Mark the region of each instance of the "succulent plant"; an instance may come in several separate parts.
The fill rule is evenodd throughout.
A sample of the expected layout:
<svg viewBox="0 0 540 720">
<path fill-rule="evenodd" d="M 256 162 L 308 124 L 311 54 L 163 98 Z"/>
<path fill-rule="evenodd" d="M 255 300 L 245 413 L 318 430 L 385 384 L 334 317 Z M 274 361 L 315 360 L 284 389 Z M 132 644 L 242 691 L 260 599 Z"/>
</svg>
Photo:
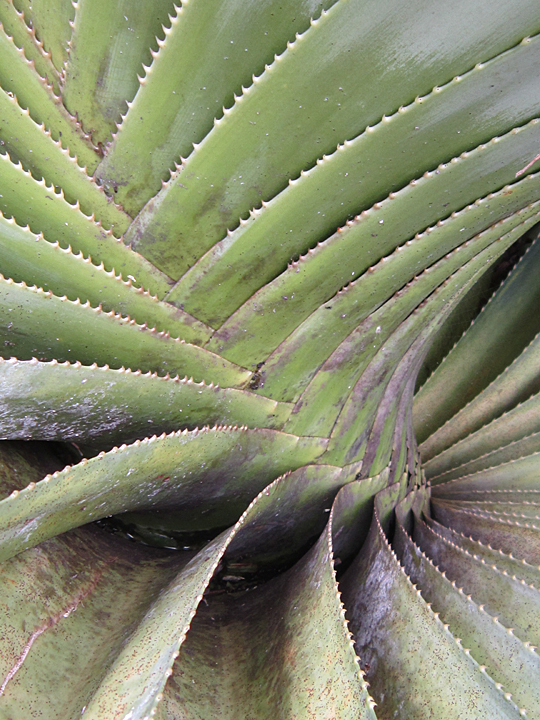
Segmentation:
<svg viewBox="0 0 540 720">
<path fill-rule="evenodd" d="M 176 7 L 171 0 L 1 0 L 0 5 L 0 490 L 0 719 L 89 720 L 329 719 L 478 720 L 540 718 L 540 338 L 540 172 L 540 16 L 537 0 L 385 0 L 187 0 Z"/>
</svg>

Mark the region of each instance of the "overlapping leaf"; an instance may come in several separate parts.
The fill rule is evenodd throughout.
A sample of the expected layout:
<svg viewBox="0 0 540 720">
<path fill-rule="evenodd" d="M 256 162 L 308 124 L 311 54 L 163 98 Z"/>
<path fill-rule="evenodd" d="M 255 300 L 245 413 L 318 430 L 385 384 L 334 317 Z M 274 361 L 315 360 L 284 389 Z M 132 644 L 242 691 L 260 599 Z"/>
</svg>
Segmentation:
<svg viewBox="0 0 540 720">
<path fill-rule="evenodd" d="M 539 713 L 540 553 L 538 286 L 540 175 L 539 15 L 534 0 L 414 3 L 347 0 L 304 2 L 139 2 L 0 1 L 0 439 L 0 601 L 5 609 L 0 634 L 0 716 L 13 720 L 35 717 L 197 720 L 232 718 L 535 718 Z"/>
</svg>

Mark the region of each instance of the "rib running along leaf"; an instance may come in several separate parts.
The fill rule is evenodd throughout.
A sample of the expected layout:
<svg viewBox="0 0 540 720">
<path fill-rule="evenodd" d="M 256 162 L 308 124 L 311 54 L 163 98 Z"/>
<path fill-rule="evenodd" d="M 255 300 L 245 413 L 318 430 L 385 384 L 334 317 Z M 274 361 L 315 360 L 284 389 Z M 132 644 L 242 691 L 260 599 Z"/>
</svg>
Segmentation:
<svg viewBox="0 0 540 720">
<path fill-rule="evenodd" d="M 416 385 L 417 390 L 421 387 L 468 328 L 478 314 L 495 287 L 499 284 L 502 276 L 501 269 L 505 266 L 504 262 L 499 265 L 492 266 L 470 290 L 448 317 L 426 355 L 422 370 L 418 375 Z M 521 240 L 520 245 L 524 244 L 525 240 Z"/>
<path fill-rule="evenodd" d="M 499 499 L 495 502 L 483 501 L 476 502 L 472 501 L 443 501 L 443 505 L 454 509 L 458 511 L 470 511 L 477 516 L 482 518 L 495 520 L 500 519 L 504 520 L 508 519 L 511 522 L 519 522 L 521 519 L 526 520 L 531 520 L 534 524 L 538 517 L 538 504 L 527 502 L 522 503 L 510 502 L 506 503 L 503 499 Z"/>
<path fill-rule="evenodd" d="M 535 453 L 501 465 L 486 469 L 470 475 L 461 477 L 448 483 L 443 483 L 444 492 L 451 487 L 451 493 L 475 490 L 486 491 L 516 489 L 514 490 L 532 491 L 536 489 L 534 477 L 540 462 L 540 454 Z"/>
<path fill-rule="evenodd" d="M 424 515 L 422 519 L 437 534 L 457 546 L 467 551 L 473 556 L 477 556 L 489 566 L 495 565 L 502 571 L 519 580 L 523 580 L 528 584 L 537 586 L 540 581 L 540 567 L 529 563 L 517 554 L 517 548 L 513 548 L 515 554 L 507 554 L 490 546 L 443 525 Z M 487 496 L 494 496 L 495 494 L 486 493 Z M 502 493 L 496 493 L 499 497 Z"/>
<path fill-rule="evenodd" d="M 513 550 L 520 554 L 514 555 L 505 553 L 500 549 L 496 550 L 489 545 L 473 539 L 444 526 L 429 518 L 424 517 L 426 524 L 432 529 L 436 536 L 443 538 L 452 545 L 467 552 L 487 567 L 496 568 L 502 573 L 530 587 L 539 587 L 539 566 L 532 563 L 521 557 L 521 550 L 525 543 L 518 547 L 514 545 Z M 493 540 L 497 542 L 497 537 L 493 535 Z"/>
<path fill-rule="evenodd" d="M 438 499 L 433 507 L 434 517 L 444 523 L 450 521 L 456 530 L 466 532 L 473 538 L 486 543 L 506 553 L 514 551 L 517 556 L 532 564 L 540 564 L 540 557 L 537 528 L 533 520 L 520 522 L 494 517 L 484 517 L 479 513 L 472 511 L 454 509 Z"/>
<path fill-rule="evenodd" d="M 538 395 L 532 398 L 491 423 L 425 464 L 426 475 L 435 483 L 453 479 L 452 475 L 457 473 L 456 477 L 470 474 L 479 470 L 530 454 L 538 449 L 538 434 L 540 430 L 540 413 Z M 505 457 L 507 453 L 515 457 Z"/>
</svg>

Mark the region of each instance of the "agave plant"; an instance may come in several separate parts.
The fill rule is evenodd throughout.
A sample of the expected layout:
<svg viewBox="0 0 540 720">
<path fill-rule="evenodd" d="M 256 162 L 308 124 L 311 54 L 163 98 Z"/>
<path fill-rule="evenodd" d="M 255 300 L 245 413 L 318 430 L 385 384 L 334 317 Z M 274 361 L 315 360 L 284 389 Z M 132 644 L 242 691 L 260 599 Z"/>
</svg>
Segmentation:
<svg viewBox="0 0 540 720">
<path fill-rule="evenodd" d="M 1 478 L 0 527 L 0 717 L 4 720 L 134 720 L 431 718 L 485 720 L 540 718 L 540 454 L 540 174 L 534 172 L 540 159 L 540 15 L 537 0 L 385 0 L 188 0 L 177 6 L 170 0 L 3 0 L 0 4 L 0 386 Z"/>
</svg>

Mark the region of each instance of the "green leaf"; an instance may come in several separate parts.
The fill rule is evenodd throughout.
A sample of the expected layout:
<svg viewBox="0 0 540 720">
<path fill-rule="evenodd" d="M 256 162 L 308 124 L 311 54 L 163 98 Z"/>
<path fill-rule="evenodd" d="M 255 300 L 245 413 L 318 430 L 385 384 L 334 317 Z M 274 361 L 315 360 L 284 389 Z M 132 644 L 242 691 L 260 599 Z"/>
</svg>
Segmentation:
<svg viewBox="0 0 540 720">
<path fill-rule="evenodd" d="M 365 436 L 371 427 L 380 397 L 401 358 L 418 338 L 418 343 L 425 343 L 456 301 L 456 288 L 464 292 L 488 264 L 504 251 L 511 239 L 500 240 L 482 250 L 482 239 L 479 235 L 478 242 L 480 252 L 476 254 L 476 242 L 464 246 L 434 267 L 433 272 L 425 272 L 379 310 L 358 326 L 320 369 L 300 398 L 286 427 L 294 432 L 313 434 L 333 433 L 338 454 L 340 442 L 342 448 L 349 447 L 351 439 L 356 438 L 353 453 L 357 453 Z M 363 435 L 359 440 L 359 428 L 363 428 Z M 454 276 L 449 274 L 462 265 Z M 348 462 L 361 458 L 349 457 Z M 338 425 L 334 426 L 339 415 Z"/>
<path fill-rule="evenodd" d="M 78 361 L 84 364 L 110 365 L 115 368 L 126 367 L 136 370 L 192 376 L 198 381 L 204 380 L 228 386 L 244 386 L 249 380 L 251 373 L 199 347 L 170 336 L 168 332 L 157 332 L 113 311 L 105 312 L 99 307 L 93 308 L 89 304 L 58 297 L 37 287 L 27 287 L 25 283 L 17 284 L 0 276 L 0 306 L 4 319 L 0 327 L 0 337 L 4 344 L 4 354 L 15 356 L 22 360 L 30 360 L 35 357 L 39 360 Z"/>
<path fill-rule="evenodd" d="M 90 141 L 73 121 L 60 99 L 55 96 L 51 88 L 36 74 L 24 55 L 2 29 L 0 29 L 0 86 L 4 92 L 14 94 L 20 106 L 29 110 L 31 118 L 38 124 L 43 124 L 45 129 L 51 132 L 52 138 L 57 141 L 61 138 L 62 147 L 69 149 L 70 154 L 76 158 L 78 163 L 92 173 L 97 165 L 98 157 Z"/>
<path fill-rule="evenodd" d="M 376 314 L 387 299 L 420 276 L 428 267 L 431 274 L 438 268 L 453 263 L 445 260 L 445 256 L 464 244 L 457 232 L 478 207 L 472 206 L 443 223 L 427 230 L 398 248 L 318 308 L 269 356 L 264 365 L 264 393 L 280 399 L 296 400 L 315 372 L 330 355 L 360 324 Z M 533 223 L 540 206 L 535 203 L 520 211 L 510 214 L 501 221 L 483 231 L 478 239 L 480 243 L 499 237 L 531 218 Z M 218 333 L 207 345 L 218 349 Z M 471 233 L 475 225 L 468 227 L 467 236 Z M 468 252 L 455 254 L 454 260 Z M 515 232 L 520 234 L 526 226 Z"/>
<path fill-rule="evenodd" d="M 465 653 L 447 628 L 426 603 L 403 571 L 385 536 L 378 517 L 383 502 L 380 492 L 367 543 L 342 580 L 343 595 L 356 645 L 364 663 L 370 664 L 367 676 L 373 696 L 381 709 L 381 715 L 393 713 L 394 717 L 422 719 L 432 717 L 434 712 L 449 718 L 487 718 L 520 718 L 519 709 L 506 698 L 472 658 Z"/>
<path fill-rule="evenodd" d="M 18 12 L 13 3 L 8 0 L 3 0 L 0 4 L 0 22 L 5 33 L 12 38 L 16 46 L 22 49 L 27 60 L 32 62 L 37 73 L 48 82 L 56 95 L 60 95 L 58 73 L 50 58 L 43 50 L 35 36 L 35 32 L 27 26 L 23 14 Z"/>
<path fill-rule="evenodd" d="M 540 263 L 540 243 L 534 243 L 520 263 L 516 267 L 466 333 L 420 390 L 415 401 L 416 430 L 419 441 L 423 442 L 427 437 L 471 400 L 516 359 L 524 347 L 532 341 L 540 329 L 540 319 L 535 310 L 540 298 L 540 289 L 537 282 Z"/>
<path fill-rule="evenodd" d="M 76 204 L 79 199 L 83 210 L 87 215 L 94 214 L 95 218 L 109 227 L 113 227 L 118 234 L 127 229 L 130 220 L 103 192 L 60 144 L 52 139 L 50 133 L 44 132 L 43 127 L 35 123 L 26 110 L 22 110 L 17 103 L 16 98 L 0 91 L 0 135 L 3 145 L 13 162 L 21 162 L 25 170 L 37 180 L 44 178 L 46 183 L 62 189 L 66 200 L 71 204 Z"/>
<path fill-rule="evenodd" d="M 225 238 L 216 244 L 179 280 L 169 297 L 172 302 L 183 302 L 186 309 L 215 327 L 219 326 L 250 296 L 285 270 L 290 259 L 305 253 L 350 218 L 403 188 L 410 180 L 489 139 L 509 131 L 508 108 L 512 107 L 514 127 L 527 122 L 538 112 L 538 90 L 526 83 L 538 83 L 538 76 L 532 69 L 540 52 L 540 39 L 529 40 L 487 63 L 476 66 L 473 70 L 407 105 L 355 138 L 347 141 L 329 156 L 322 156 L 310 170 L 302 170 L 300 176 Z M 471 115 L 485 116 L 485 121 L 464 133 Z M 494 101 L 492 89 L 496 83 L 500 93 Z"/>
<path fill-rule="evenodd" d="M 68 55 L 69 42 L 71 35 L 71 26 L 75 13 L 74 6 L 71 0 L 30 0 L 14 0 L 14 5 L 19 12 L 23 12 L 26 24 L 33 29 L 37 40 L 42 44 L 45 51 L 49 54 L 56 69 L 61 72 Z"/>
<path fill-rule="evenodd" d="M 58 193 L 53 186 L 48 187 L 44 179 L 38 182 L 18 164 L 13 164 L 8 155 L 0 154 L 0 181 L 3 191 L 0 200 L 0 211 L 8 217 L 12 216 L 19 225 L 28 225 L 35 234 L 43 233 L 50 242 L 58 242 L 64 249 L 69 246 L 75 251 L 82 252 L 97 262 L 103 262 L 107 270 L 114 269 L 126 277 L 131 274 L 139 285 L 144 285 L 149 290 L 163 296 L 170 285 L 170 280 L 138 254 L 134 252 L 121 241 L 114 236 L 112 229 L 106 230 L 91 217 L 83 213 L 78 202 L 74 205 L 67 202 L 61 189 Z"/>
<path fill-rule="evenodd" d="M 56 693 L 51 697 L 48 669 L 51 655 L 55 657 L 54 667 L 60 670 L 61 680 L 53 683 L 54 690 L 60 690 L 64 712 L 77 712 L 79 707 L 91 717 L 124 717 L 126 710 L 139 719 L 161 703 L 169 704 L 176 677 L 168 685 L 163 699 L 162 691 L 204 591 L 228 547 L 263 520 L 268 500 L 289 478 L 278 480 L 258 495 L 234 527 L 224 533 L 190 560 L 191 552 L 164 555 L 144 548 L 136 549 L 119 541 L 109 543 L 96 529 L 72 532 L 43 545 L 44 551 L 30 550 L 4 565 L 4 594 L 8 609 L 4 622 L 14 640 L 13 657 L 8 651 L 2 692 L 6 694 L 8 708 L 15 706 L 29 708 L 40 699 L 49 718 L 52 698 L 56 696 L 55 712 L 60 705 Z M 341 709 L 339 717 L 375 717 L 351 647 L 331 563 L 330 524 L 313 551 L 291 571 L 266 589 L 265 598 L 283 606 L 290 620 L 278 624 L 279 639 L 274 638 L 275 652 L 280 653 L 283 644 L 293 643 L 304 659 L 301 666 L 291 661 L 289 675 L 283 677 L 283 691 L 301 711 L 324 702 L 328 691 Z M 33 613 L 39 612 L 29 641 L 16 625 L 21 606 L 26 609 L 26 584 L 11 586 L 12 579 L 22 572 L 34 589 Z M 186 650 L 174 667 L 177 673 L 185 657 L 189 659 L 201 622 L 199 612 L 188 635 Z M 331 633 L 335 638 L 333 656 L 320 651 L 320 639 Z M 312 607 L 315 601 L 317 610 L 312 615 L 312 626 L 305 627 L 299 605 Z M 64 693 L 65 681 L 79 675 L 76 692 Z M 254 642 L 258 626 L 242 627 L 247 642 Z M 86 650 L 83 665 L 80 652 L 72 662 L 71 642 Z M 258 634 L 263 637 L 273 630 L 259 619 Z M 50 582 L 55 581 L 56 595 L 52 598 L 44 593 Z M 30 677 L 41 694 L 37 696 L 26 688 Z M 309 691 L 314 682 L 324 691 L 320 698 Z M 96 632 L 91 629 L 100 614 L 105 616 Z M 261 659 L 265 661 L 267 646 L 260 644 Z M 268 707 L 268 695 L 261 695 L 262 707 Z M 88 653 L 94 674 L 89 676 Z M 197 660 L 204 661 L 204 647 Z M 58 636 L 63 644 L 54 644 Z"/>
<path fill-rule="evenodd" d="M 197 607 L 227 545 L 239 525 L 225 532 L 199 552 L 162 591 L 152 604 L 131 636 L 121 649 L 83 712 L 89 720 L 97 720 L 104 717 L 119 720 L 128 717 L 139 720 L 149 717 L 162 698 L 162 692 L 172 671 L 171 667 L 185 639 Z"/>
<path fill-rule="evenodd" d="M 162 517 L 173 509 L 172 518 L 176 529 L 187 531 L 225 526 L 237 517 L 252 497 L 274 478 L 290 470 L 315 460 L 324 451 L 325 441 L 312 438 L 302 438 L 269 430 L 253 430 L 219 427 L 174 433 L 138 440 L 133 445 L 117 448 L 48 476 L 36 485 L 32 483 L 19 493 L 15 492 L 0 503 L 1 553 L 6 558 L 64 531 L 113 514 L 130 510 L 149 510 Z M 199 517 L 193 511 L 203 502 L 206 512 Z M 29 512 L 34 513 L 34 519 L 28 522 Z"/>
<path fill-rule="evenodd" d="M 511 410 L 540 390 L 540 371 L 538 347 L 540 340 L 539 334 L 525 349 L 518 358 L 499 375 L 493 382 L 421 444 L 422 456 L 428 461 L 433 457 L 481 428 L 492 420 Z"/>
<path fill-rule="evenodd" d="M 458 532 L 439 523 L 431 518 L 424 516 L 423 520 L 437 535 L 441 536 L 451 543 L 465 550 L 471 555 L 480 557 L 490 566 L 495 564 L 498 569 L 529 584 L 540 585 L 540 567 L 528 563 L 522 558 L 515 557 L 504 553 Z M 495 493 L 487 493 L 483 496 L 493 497 Z M 495 494 L 504 496 L 508 493 L 497 493 Z M 538 500 L 538 490 L 536 494 Z"/>
<path fill-rule="evenodd" d="M 506 628 L 512 628 L 515 634 L 524 642 L 531 642 L 537 646 L 540 635 L 540 627 L 537 620 L 540 601 L 540 592 L 536 588 L 509 576 L 499 570 L 495 564 L 489 566 L 463 549 L 454 546 L 436 534 L 421 521 L 415 520 L 414 539 L 417 544 L 443 573 L 478 604 L 484 606 L 489 614 L 497 617 Z"/>
<path fill-rule="evenodd" d="M 169 716 L 175 716 L 180 710 L 187 719 L 209 717 L 216 706 L 224 718 L 248 717 L 271 718 L 278 714 L 297 718 L 326 717 L 329 709 L 333 718 L 375 718 L 373 704 L 361 675 L 345 621 L 332 563 L 332 518 L 314 547 L 291 570 L 248 594 L 208 597 L 207 602 L 195 618 L 186 642 L 185 651 L 176 663 L 172 680 L 165 693 L 164 701 Z"/>
<path fill-rule="evenodd" d="M 143 620 L 153 603 L 194 554 L 186 551 L 168 555 L 155 549 L 128 544 L 90 527 L 68 533 L 3 563 L 0 590 L 2 606 L 2 635 L 4 639 L 0 661 L 0 681 L 2 713 L 6 718 L 38 714 L 46 720 L 80 717 L 110 671 L 115 661 Z"/>
<path fill-rule="evenodd" d="M 373 512 L 375 495 L 389 484 L 389 472 L 383 472 L 379 476 L 351 481 L 342 487 L 335 499 L 333 510 L 333 536 L 334 556 L 336 563 L 338 559 L 344 563 L 353 559 L 361 548 L 368 536 Z"/>
<path fill-rule="evenodd" d="M 488 9 L 486 2 L 461 3 L 447 10 L 440 6 L 437 15 L 426 13 L 422 5 L 412 5 L 405 18 L 396 0 L 382 8 L 371 1 L 368 9 L 364 0 L 336 3 L 291 44 L 246 90 L 183 165 L 179 173 L 142 211 L 128 232 L 127 240 L 172 278 L 177 279 L 208 249 L 263 200 L 267 201 L 323 155 L 334 151 L 338 143 L 354 138 L 369 125 L 378 122 L 384 113 L 391 113 L 460 73 L 520 42 L 533 26 L 540 26 L 531 2 L 521 2 L 509 12 L 507 4 L 499 0 L 489 2 L 490 24 L 489 52 L 481 18 Z M 397 42 L 401 57 L 391 73 L 384 72 L 390 52 Z M 375 74 L 379 82 L 371 83 Z"/>
<path fill-rule="evenodd" d="M 183 1 L 0 0 L 0 627 L 0 717 L 5 718 L 154 720 L 277 719 L 516 720 L 539 715 L 540 563 L 538 256 L 540 197 L 539 13 L 536 0 L 414 1 L 341 0 Z"/>
<path fill-rule="evenodd" d="M 0 361 L 0 438 L 12 439 L 59 440 L 112 445 L 145 437 L 150 430 L 156 433 L 168 432 L 180 428 L 193 428 L 208 423 L 254 427 L 280 428 L 290 413 L 290 406 L 256 396 L 247 392 L 198 383 L 188 379 L 159 377 L 155 374 L 95 367 L 83 367 L 79 364 L 42 363 L 35 360 L 21 361 L 14 360 Z"/>
<path fill-rule="evenodd" d="M 540 132 L 540 126 L 535 121 L 518 132 L 479 148 L 470 154 L 437 168 L 366 211 L 292 265 L 276 279 L 261 289 L 218 330 L 211 344 L 228 357 L 246 356 L 259 363 L 273 350 L 308 316 L 345 286 L 419 233 L 437 232 L 443 247 L 452 248 L 486 229 L 496 221 L 536 201 L 540 177 L 530 176 L 507 187 L 503 187 L 505 180 L 513 182 L 515 170 L 508 167 L 509 158 L 501 159 L 502 169 L 494 157 L 506 150 L 518 151 L 517 137 L 524 141 L 530 132 L 531 144 L 521 159 L 529 157 L 540 141 L 534 133 Z M 430 263 L 425 257 L 409 269 L 409 277 L 414 276 L 415 267 L 422 268 Z M 397 284 L 388 282 L 389 295 Z M 520 167 L 522 160 L 516 160 L 515 167 Z M 487 165 L 480 171 L 483 160 Z"/>
<path fill-rule="evenodd" d="M 308 4 L 295 0 L 283 4 L 276 0 L 249 5 L 239 0 L 228 0 L 226 7 L 218 0 L 206 0 L 205 4 L 192 2 L 182 3 L 163 31 L 165 37 L 158 40 L 159 52 L 152 52 L 152 59 L 140 81 L 140 87 L 106 157 L 99 166 L 97 176 L 133 216 L 161 189 L 161 181 L 166 180 L 180 158 L 191 154 L 194 143 L 200 142 L 213 127 L 215 117 L 224 113 L 244 86 L 251 84 L 253 74 L 260 74 L 277 53 L 282 52 L 295 35 L 309 27 L 310 20 L 336 0 L 316 0 Z"/>
<path fill-rule="evenodd" d="M 521 458 L 540 451 L 540 431 L 529 434 L 531 423 L 535 428 L 539 423 L 538 400 L 535 396 L 536 404 L 529 402 L 508 415 L 504 415 L 482 431 L 471 436 L 455 447 L 455 455 L 452 448 L 440 458 L 435 458 L 432 464 L 426 464 L 426 473 L 433 484 L 438 484 Z M 489 448 L 482 448 L 482 438 L 489 444 Z"/>
<path fill-rule="evenodd" d="M 535 677 L 540 677 L 540 657 L 482 607 L 478 605 L 441 572 L 433 564 L 413 542 L 404 530 L 398 505 L 396 512 L 398 521 L 394 543 L 398 557 L 411 581 L 419 587 L 423 597 L 441 617 L 442 623 L 447 623 L 453 635 L 460 638 L 462 646 L 469 649 L 476 662 L 486 667 L 486 671 L 494 681 L 502 684 L 505 690 L 511 693 L 513 700 L 520 707 L 525 707 L 532 716 L 540 712 L 540 686 L 530 680 Z"/>
<path fill-rule="evenodd" d="M 316 464 L 299 468 L 270 484 L 263 492 L 257 502 L 257 513 L 244 524 L 242 531 L 233 539 L 224 556 L 224 575 L 240 576 L 249 581 L 251 577 L 257 577 L 266 570 L 274 575 L 276 569 L 289 569 L 292 559 L 296 560 L 307 551 L 325 530 L 335 494 L 350 480 L 341 468 L 322 464 Z"/>
<path fill-rule="evenodd" d="M 14 490 L 18 490 L 31 482 L 37 482 L 42 479 L 44 475 L 61 469 L 66 460 L 67 454 L 57 445 L 51 443 L 37 442 L 1 442 L 0 447 L 0 498 L 5 498 Z"/>
<path fill-rule="evenodd" d="M 79 120 L 96 145 L 108 143 L 127 105 L 134 97 L 139 87 L 138 75 L 143 75 L 143 64 L 151 60 L 151 49 L 157 49 L 156 37 L 174 9 L 173 0 L 160 0 L 150 3 L 117 3 L 107 0 L 79 1 L 77 5 L 70 44 L 69 56 L 64 74 L 63 99 L 68 111 Z M 103 27 L 108 28 L 106 33 L 100 32 Z"/>
<path fill-rule="evenodd" d="M 489 515 L 465 508 L 458 509 L 447 504 L 444 499 L 434 497 L 433 504 L 434 517 L 444 524 L 451 523 L 454 528 L 507 554 L 514 553 L 516 557 L 524 559 L 528 562 L 540 566 L 540 545 L 538 537 L 538 521 L 531 520 L 513 521 L 503 518 Z"/>
<path fill-rule="evenodd" d="M 0 214 L 0 262 L 5 275 L 16 281 L 36 285 L 59 296 L 64 295 L 73 301 L 89 302 L 95 307 L 100 305 L 107 312 L 114 310 L 124 316 L 128 315 L 140 324 L 179 335 L 187 340 L 201 344 L 211 336 L 211 329 L 178 308 L 168 303 L 159 301 L 157 297 L 140 287 L 135 287 L 132 278 L 124 279 L 113 271 L 106 271 L 102 263 L 98 266 L 80 252 L 75 255 L 70 247 L 62 248 L 58 242 L 50 243 L 41 235 L 36 235 L 27 228 L 20 228 L 13 220 L 7 220 Z"/>
<path fill-rule="evenodd" d="M 492 467 L 484 469 L 470 475 L 461 477 L 441 485 L 441 491 L 444 495 L 448 491 L 452 493 L 457 492 L 505 490 L 524 491 L 537 490 L 537 474 L 540 461 L 540 453 L 536 453 Z"/>
</svg>

